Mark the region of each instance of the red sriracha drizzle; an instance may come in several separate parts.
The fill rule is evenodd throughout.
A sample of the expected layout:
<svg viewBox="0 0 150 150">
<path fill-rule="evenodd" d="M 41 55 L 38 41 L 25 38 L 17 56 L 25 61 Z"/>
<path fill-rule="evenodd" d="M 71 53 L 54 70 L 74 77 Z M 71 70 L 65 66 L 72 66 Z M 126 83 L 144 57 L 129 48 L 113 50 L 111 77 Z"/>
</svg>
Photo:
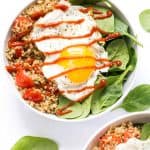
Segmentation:
<svg viewBox="0 0 150 150">
<path fill-rule="evenodd" d="M 35 102 L 41 102 L 43 99 L 43 97 L 40 91 L 36 89 L 30 88 L 28 89 L 26 89 L 23 95 L 23 97 L 26 101 L 27 100 Z"/>
<path fill-rule="evenodd" d="M 27 75 L 26 75 L 24 70 L 20 69 L 16 74 L 16 85 L 22 88 L 29 88 L 34 86 L 34 81 Z"/>
<path fill-rule="evenodd" d="M 67 11 L 69 7 L 66 5 L 62 4 L 58 4 L 54 6 L 56 7 L 54 8 L 62 10 L 63 11 Z"/>
</svg>

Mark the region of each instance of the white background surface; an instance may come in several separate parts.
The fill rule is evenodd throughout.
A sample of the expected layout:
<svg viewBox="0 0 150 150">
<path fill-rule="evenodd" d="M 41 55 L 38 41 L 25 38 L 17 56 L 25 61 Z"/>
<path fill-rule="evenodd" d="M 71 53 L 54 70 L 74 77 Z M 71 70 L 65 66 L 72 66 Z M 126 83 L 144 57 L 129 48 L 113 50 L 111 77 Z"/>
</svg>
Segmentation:
<svg viewBox="0 0 150 150">
<path fill-rule="evenodd" d="M 38 115 L 32 112 L 22 104 L 19 100 L 15 98 L 8 83 L 7 79 L 4 75 L 2 70 L 4 66 L 0 63 L 0 149 L 3 150 L 10 150 L 10 148 L 16 141 L 19 137 L 26 135 L 32 135 L 43 136 L 51 138 L 57 141 L 60 147 L 60 150 L 81 150 L 88 139 L 95 131 L 105 123 L 112 119 L 117 117 L 125 113 L 124 111 L 118 110 L 105 115 L 102 119 L 93 119 L 93 120 L 80 123 L 63 123 L 49 120 Z M 138 48 L 140 56 L 139 57 L 138 70 L 136 75 L 136 79 L 134 85 L 135 86 L 142 83 L 150 83 L 150 33 L 146 33 L 139 25 L 138 16 L 143 9 L 150 8 L 150 0 L 138 0 L 140 1 L 134 0 L 110 0 L 117 6 L 118 6 L 127 17 L 131 23 L 140 40 L 143 44 L 145 48 Z M 0 54 L 0 62 L 2 61 L 2 55 L 3 47 L 2 47 L 8 28 L 18 13 L 23 9 L 25 5 L 32 1 L 30 0 L 5 0 L 0 6 L 0 49 L 1 47 Z"/>
</svg>

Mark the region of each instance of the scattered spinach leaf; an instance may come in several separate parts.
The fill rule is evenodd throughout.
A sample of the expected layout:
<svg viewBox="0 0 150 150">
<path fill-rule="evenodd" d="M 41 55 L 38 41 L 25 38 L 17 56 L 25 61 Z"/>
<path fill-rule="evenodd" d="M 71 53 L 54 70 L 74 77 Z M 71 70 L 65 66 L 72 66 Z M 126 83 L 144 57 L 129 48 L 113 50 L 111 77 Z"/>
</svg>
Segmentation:
<svg viewBox="0 0 150 150">
<path fill-rule="evenodd" d="M 23 137 L 18 141 L 17 142 L 11 149 L 12 150 L 58 150 L 58 146 L 57 143 L 56 143 L 52 140 L 47 138 L 35 137 L 30 136 L 27 136 Z"/>
<path fill-rule="evenodd" d="M 141 135 L 141 139 L 144 140 L 148 140 L 146 139 L 150 138 L 150 123 L 145 123 L 142 128 Z"/>
<path fill-rule="evenodd" d="M 69 113 L 61 116 L 59 117 L 69 119 L 80 117 L 82 114 L 83 113 L 82 106 L 79 102 L 76 102 L 76 103 L 68 108 L 68 110 L 69 110 L 73 111 Z M 66 98 L 62 96 L 60 96 L 59 99 L 59 104 L 57 108 L 59 109 L 65 106 L 71 102 L 71 101 Z"/>
<path fill-rule="evenodd" d="M 143 111 L 150 108 L 150 85 L 144 84 L 142 85 L 141 85 L 135 88 L 131 91 L 129 93 L 122 104 L 121 105 L 120 107 L 125 109 L 126 111 L 131 112 Z"/>
<path fill-rule="evenodd" d="M 150 9 L 145 9 L 147 10 L 142 11 L 139 16 L 140 23 L 144 30 L 148 32 L 150 32 Z"/>
<path fill-rule="evenodd" d="M 108 56 L 110 60 L 115 61 L 115 60 L 119 60 L 123 63 L 122 64 L 120 67 L 116 66 L 118 67 L 114 67 L 110 68 L 110 71 L 117 70 L 125 70 L 127 65 L 129 61 L 129 57 L 128 48 L 126 42 L 122 39 L 117 39 L 112 41 L 108 44 L 108 45 L 106 49 L 107 53 L 108 51 Z"/>
</svg>

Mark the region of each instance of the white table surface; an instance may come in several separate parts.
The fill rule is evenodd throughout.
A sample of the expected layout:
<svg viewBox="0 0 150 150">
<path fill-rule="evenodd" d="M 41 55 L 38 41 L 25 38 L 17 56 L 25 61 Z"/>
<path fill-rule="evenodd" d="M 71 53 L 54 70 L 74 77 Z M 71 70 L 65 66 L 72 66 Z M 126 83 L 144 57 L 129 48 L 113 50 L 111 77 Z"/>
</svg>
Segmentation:
<svg viewBox="0 0 150 150">
<path fill-rule="evenodd" d="M 113 112 L 107 114 L 100 119 L 93 119 L 93 120 L 80 123 L 65 123 L 53 121 L 42 117 L 35 113 L 31 113 L 31 109 L 25 108 L 23 104 L 16 99 L 11 91 L 10 86 L 7 82 L 7 78 L 3 75 L 2 57 L 2 53 L 3 49 L 2 45 L 4 41 L 8 28 L 15 17 L 31 0 L 4 0 L 0 7 L 0 45 L 1 49 L 0 54 L 0 150 L 10 150 L 10 148 L 16 141 L 16 140 L 22 136 L 29 135 L 42 136 L 51 138 L 57 141 L 60 147 L 60 150 L 81 150 L 88 139 L 97 129 L 110 120 L 115 118 L 121 115 L 127 113 L 121 110 L 117 110 Z M 121 9 L 123 13 L 125 13 L 127 17 L 133 26 L 135 31 L 138 35 L 139 39 L 143 44 L 145 48 L 139 48 L 139 57 L 138 61 L 139 61 L 137 70 L 136 79 L 134 85 L 135 86 L 139 84 L 146 83 L 150 83 L 150 33 L 146 33 L 139 25 L 138 16 L 143 9 L 150 8 L 150 0 L 143 0 L 139 1 L 135 0 L 110 0 Z"/>
</svg>

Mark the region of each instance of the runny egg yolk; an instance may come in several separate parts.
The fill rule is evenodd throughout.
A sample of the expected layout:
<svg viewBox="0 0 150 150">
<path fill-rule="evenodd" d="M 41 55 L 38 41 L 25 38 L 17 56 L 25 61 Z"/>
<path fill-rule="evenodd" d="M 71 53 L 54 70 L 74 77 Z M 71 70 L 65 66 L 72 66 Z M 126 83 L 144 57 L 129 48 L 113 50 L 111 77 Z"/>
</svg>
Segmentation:
<svg viewBox="0 0 150 150">
<path fill-rule="evenodd" d="M 96 60 L 90 58 L 95 58 L 94 50 L 91 47 L 87 46 L 74 46 L 76 47 L 72 47 L 64 49 L 61 53 L 60 56 L 61 61 L 58 64 L 62 66 L 63 68 L 68 70 L 69 69 L 77 68 L 81 67 L 90 66 L 95 66 L 96 64 Z M 95 69 L 81 69 L 79 70 L 75 70 L 67 73 L 66 75 L 70 81 L 77 84 L 85 82 L 89 79 L 94 70 Z M 65 58 L 74 58 L 72 57 L 76 57 L 76 59 L 62 59 Z M 81 58 L 82 57 L 84 58 Z"/>
</svg>

